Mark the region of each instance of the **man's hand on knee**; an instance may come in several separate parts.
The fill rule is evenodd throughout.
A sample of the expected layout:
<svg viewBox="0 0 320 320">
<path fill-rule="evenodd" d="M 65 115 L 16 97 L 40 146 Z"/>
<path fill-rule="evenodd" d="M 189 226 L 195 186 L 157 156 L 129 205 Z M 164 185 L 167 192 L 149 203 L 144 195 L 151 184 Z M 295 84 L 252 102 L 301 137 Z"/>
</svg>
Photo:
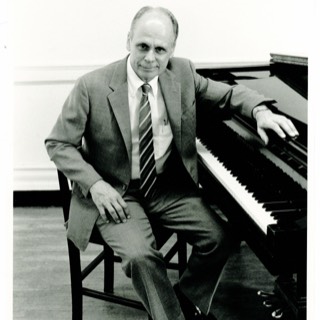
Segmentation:
<svg viewBox="0 0 320 320">
<path fill-rule="evenodd" d="M 93 201 L 98 209 L 101 216 L 108 224 L 112 219 L 116 223 L 126 222 L 130 217 L 128 206 L 119 193 L 109 184 L 102 180 L 98 180 L 90 189 L 90 191 Z"/>
</svg>

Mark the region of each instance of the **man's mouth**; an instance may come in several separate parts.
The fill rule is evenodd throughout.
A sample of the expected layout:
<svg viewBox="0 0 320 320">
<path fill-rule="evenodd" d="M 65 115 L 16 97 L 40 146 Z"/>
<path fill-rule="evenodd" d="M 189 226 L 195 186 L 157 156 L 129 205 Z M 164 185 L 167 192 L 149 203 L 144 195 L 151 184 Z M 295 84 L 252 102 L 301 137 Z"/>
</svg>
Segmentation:
<svg viewBox="0 0 320 320">
<path fill-rule="evenodd" d="M 145 71 L 150 72 L 156 70 L 156 67 L 149 67 L 141 66 L 141 68 Z"/>
</svg>

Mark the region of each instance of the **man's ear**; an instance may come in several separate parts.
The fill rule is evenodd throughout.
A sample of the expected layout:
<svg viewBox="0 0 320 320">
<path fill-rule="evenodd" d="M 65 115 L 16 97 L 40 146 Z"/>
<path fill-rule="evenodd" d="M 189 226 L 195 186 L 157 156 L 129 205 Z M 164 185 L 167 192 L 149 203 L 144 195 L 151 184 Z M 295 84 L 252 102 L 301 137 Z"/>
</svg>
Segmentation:
<svg viewBox="0 0 320 320">
<path fill-rule="evenodd" d="M 172 44 L 170 58 L 172 58 L 174 56 L 175 48 L 176 43 L 175 42 Z"/>
<path fill-rule="evenodd" d="M 129 31 L 127 37 L 126 49 L 130 52 L 130 49 L 131 35 Z"/>
<path fill-rule="evenodd" d="M 171 59 L 174 55 L 174 50 L 175 52 L 174 48 L 171 53 L 170 57 Z"/>
</svg>

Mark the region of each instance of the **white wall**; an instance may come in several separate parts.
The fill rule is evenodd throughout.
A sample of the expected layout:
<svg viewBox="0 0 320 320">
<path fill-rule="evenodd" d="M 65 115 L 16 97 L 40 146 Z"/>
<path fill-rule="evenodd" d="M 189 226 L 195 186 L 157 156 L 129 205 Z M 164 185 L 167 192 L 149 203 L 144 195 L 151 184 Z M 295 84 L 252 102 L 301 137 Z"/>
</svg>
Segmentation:
<svg viewBox="0 0 320 320">
<path fill-rule="evenodd" d="M 173 11 L 180 23 L 180 34 L 175 55 L 188 57 L 196 63 L 268 62 L 270 58 L 269 53 L 273 52 L 308 55 L 310 8 L 312 1 L 284 0 L 261 1 L 257 0 L 214 0 L 180 1 L 164 0 L 160 1 L 120 0 L 13 0 L 11 46 L 13 50 L 14 78 L 14 135 L 13 139 L 14 153 L 13 165 L 15 190 L 52 190 L 57 188 L 54 166 L 49 160 L 42 142 L 49 132 L 75 79 L 82 74 L 92 69 L 123 57 L 127 53 L 125 48 L 126 38 L 132 17 L 139 8 L 145 4 L 166 6 Z"/>
<path fill-rule="evenodd" d="M 270 51 L 299 51 L 305 49 L 309 14 L 308 1 L 288 0 L 270 0 L 266 1 L 254 0 L 200 0 L 188 1 L 156 0 L 152 1 L 130 0 L 27 0 L 14 0 L 14 18 L 15 28 L 13 36 L 15 48 L 15 65 L 66 65 L 103 64 L 117 59 L 126 53 L 125 46 L 126 37 L 132 17 L 139 8 L 146 4 L 166 6 L 173 11 L 180 23 L 181 32 L 177 48 L 176 55 L 189 57 L 196 62 L 200 61 L 213 62 L 211 61 L 268 60 Z"/>
</svg>

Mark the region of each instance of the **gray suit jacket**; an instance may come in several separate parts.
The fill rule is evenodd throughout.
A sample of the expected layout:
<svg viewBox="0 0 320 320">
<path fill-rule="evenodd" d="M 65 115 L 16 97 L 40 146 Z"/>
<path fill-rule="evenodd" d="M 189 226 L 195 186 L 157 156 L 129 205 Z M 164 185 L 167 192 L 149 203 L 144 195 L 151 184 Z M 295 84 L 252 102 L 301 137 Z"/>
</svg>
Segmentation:
<svg viewBox="0 0 320 320">
<path fill-rule="evenodd" d="M 87 74 L 80 78 L 64 104 L 62 111 L 54 127 L 45 142 L 49 156 L 59 169 L 70 179 L 74 182 L 67 236 L 82 250 L 86 249 L 93 226 L 99 214 L 90 196 L 90 188 L 96 181 L 103 179 L 112 185 L 120 194 L 124 194 L 129 184 L 131 175 L 131 135 L 129 113 L 126 64 L 127 58 L 121 60 Z M 214 108 L 229 108 L 249 117 L 254 107 L 264 102 L 271 101 L 257 93 L 242 86 L 230 86 L 203 78 L 196 73 L 192 64 L 189 60 L 178 58 L 171 58 L 165 72 L 159 76 L 159 80 L 166 106 L 176 148 L 187 171 L 196 184 L 198 182 L 197 163 L 197 155 L 195 142 L 196 134 L 196 108 L 197 102 L 205 100 Z"/>
</svg>

